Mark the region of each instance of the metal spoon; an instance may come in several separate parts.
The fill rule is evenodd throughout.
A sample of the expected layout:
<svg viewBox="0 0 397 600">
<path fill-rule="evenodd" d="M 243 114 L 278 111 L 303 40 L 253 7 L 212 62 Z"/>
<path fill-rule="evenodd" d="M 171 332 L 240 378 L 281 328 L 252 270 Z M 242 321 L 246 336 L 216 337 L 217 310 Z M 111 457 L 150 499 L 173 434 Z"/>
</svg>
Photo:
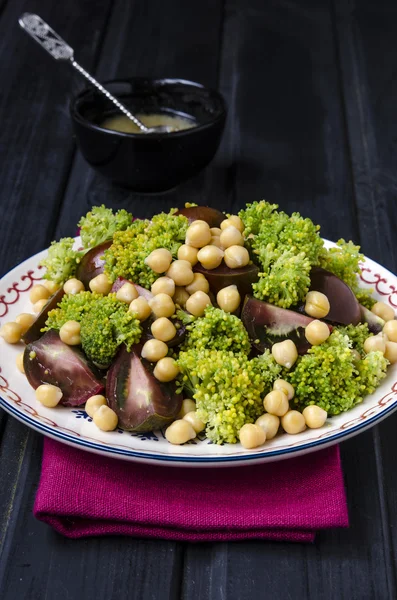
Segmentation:
<svg viewBox="0 0 397 600">
<path fill-rule="evenodd" d="M 44 49 L 56 60 L 68 62 L 82 75 L 104 95 L 126 116 L 143 132 L 147 134 L 154 133 L 168 133 L 174 130 L 168 126 L 160 126 L 148 128 L 136 117 L 79 64 L 74 59 L 74 50 L 45 22 L 37 14 L 25 13 L 19 18 L 19 24 L 23 30 L 27 33 Z"/>
</svg>

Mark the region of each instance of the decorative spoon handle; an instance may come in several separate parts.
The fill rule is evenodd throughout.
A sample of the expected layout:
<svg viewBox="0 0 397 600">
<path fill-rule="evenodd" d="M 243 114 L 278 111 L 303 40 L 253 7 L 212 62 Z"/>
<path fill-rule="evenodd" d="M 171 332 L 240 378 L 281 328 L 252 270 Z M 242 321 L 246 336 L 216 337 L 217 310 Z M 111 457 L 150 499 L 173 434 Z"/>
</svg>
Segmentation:
<svg viewBox="0 0 397 600">
<path fill-rule="evenodd" d="M 124 114 L 140 128 L 144 132 L 150 132 L 150 130 L 138 119 L 91 75 L 80 65 L 74 59 L 74 50 L 45 22 L 37 14 L 25 13 L 19 18 L 19 23 L 22 29 L 27 33 L 44 49 L 56 60 L 69 62 L 73 67 L 101 92 Z"/>
</svg>

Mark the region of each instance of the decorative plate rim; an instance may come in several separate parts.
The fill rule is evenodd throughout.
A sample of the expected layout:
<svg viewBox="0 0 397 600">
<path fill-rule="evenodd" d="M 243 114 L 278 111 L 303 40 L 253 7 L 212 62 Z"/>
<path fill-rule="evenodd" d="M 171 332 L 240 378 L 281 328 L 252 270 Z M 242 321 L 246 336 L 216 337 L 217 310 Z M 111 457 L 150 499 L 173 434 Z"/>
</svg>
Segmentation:
<svg viewBox="0 0 397 600">
<path fill-rule="evenodd" d="M 360 433 L 378 423 L 397 409 L 397 381 L 393 381 L 391 387 L 376 403 L 366 408 L 363 413 L 351 420 L 344 423 L 332 433 L 326 431 L 315 439 L 293 443 L 279 448 L 249 452 L 232 455 L 182 455 L 158 452 L 151 450 L 143 451 L 102 441 L 98 442 L 71 429 L 66 428 L 57 424 L 43 415 L 39 415 L 31 406 L 26 404 L 35 413 L 34 417 L 25 409 L 16 408 L 21 404 L 25 404 L 17 392 L 11 389 L 0 368 L 0 407 L 20 421 L 37 431 L 51 438 L 72 446 L 92 452 L 127 460 L 137 460 L 154 464 L 165 463 L 176 466 L 234 466 L 280 460 L 328 447 Z M 0 294 L 0 318 L 4 318 L 8 311 L 8 306 L 17 303 L 21 295 L 29 290 L 41 277 L 35 276 L 35 271 L 40 270 L 38 266 L 31 268 L 33 261 L 37 266 L 38 258 L 46 251 L 42 251 L 25 260 L 5 274 L 0 280 L 0 285 L 15 272 L 28 265 L 27 273 L 19 276 L 19 280 L 5 290 L 12 296 L 9 302 L 4 294 Z M 378 294 L 385 296 L 392 307 L 397 309 L 397 279 L 391 272 L 366 256 L 360 280 L 369 285 L 374 285 Z M 324 240 L 329 246 L 335 243 Z M 390 284 L 389 276 L 396 285 Z M 376 272 L 380 268 L 383 273 Z M 389 278 L 384 277 L 385 272 Z"/>
</svg>

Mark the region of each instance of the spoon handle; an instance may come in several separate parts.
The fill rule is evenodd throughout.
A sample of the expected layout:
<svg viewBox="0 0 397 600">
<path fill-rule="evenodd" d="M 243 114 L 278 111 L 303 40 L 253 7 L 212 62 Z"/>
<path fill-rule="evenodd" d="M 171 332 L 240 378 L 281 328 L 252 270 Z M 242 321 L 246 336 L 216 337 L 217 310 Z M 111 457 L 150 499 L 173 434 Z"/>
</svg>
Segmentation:
<svg viewBox="0 0 397 600">
<path fill-rule="evenodd" d="M 74 68 L 102 93 L 124 114 L 140 128 L 144 133 L 150 130 L 109 92 L 91 75 L 80 65 L 74 59 L 74 50 L 45 22 L 38 15 L 30 13 L 25 13 L 19 18 L 19 23 L 22 29 L 27 33 L 44 49 L 56 60 L 69 62 Z"/>
<path fill-rule="evenodd" d="M 112 103 L 116 105 L 119 110 L 138 126 L 141 130 L 146 131 L 150 130 L 139 120 L 122 104 L 107 90 L 93 77 L 80 65 L 72 58 L 70 60 L 71 65 L 82 75 L 94 86 L 108 98 Z"/>
</svg>

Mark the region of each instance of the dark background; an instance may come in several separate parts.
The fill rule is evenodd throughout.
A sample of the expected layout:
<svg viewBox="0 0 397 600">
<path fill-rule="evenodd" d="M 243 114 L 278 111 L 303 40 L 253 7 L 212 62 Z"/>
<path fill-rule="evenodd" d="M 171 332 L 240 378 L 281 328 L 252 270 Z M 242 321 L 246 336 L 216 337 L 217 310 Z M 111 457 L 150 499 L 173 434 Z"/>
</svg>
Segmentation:
<svg viewBox="0 0 397 600">
<path fill-rule="evenodd" d="M 67 2 L 0 0 L 0 203 L 1 273 L 48 246 L 52 239 L 75 234 L 77 220 L 93 205 L 124 206 L 140 217 L 191 201 L 233 212 L 247 202 L 263 198 L 278 203 L 287 213 L 297 209 L 321 225 L 322 236 L 334 240 L 344 236 L 362 245 L 363 252 L 396 273 L 397 46 L 397 3 L 393 0 L 366 1 L 340 0 L 202 0 L 198 2 L 183 0 L 71 0 Z M 259 598 L 292 599 L 397 599 L 396 582 L 397 468 L 397 415 L 341 446 L 351 522 L 350 529 L 319 534 L 315 545 L 257 542 L 191 544 L 118 538 L 73 541 L 62 538 L 32 517 L 32 506 L 40 472 L 41 437 L 1 411 L 0 420 L 0 599 L 173 599 L 226 600 Z M 135 75 L 186 77 L 220 89 L 229 104 L 229 115 L 222 145 L 213 163 L 200 175 L 169 194 L 146 198 L 115 187 L 91 171 L 75 148 L 68 112 L 69 98 L 84 85 L 68 67 L 51 60 L 17 27 L 17 19 L 24 11 L 37 12 L 76 49 L 76 59 L 102 79 Z"/>
</svg>

